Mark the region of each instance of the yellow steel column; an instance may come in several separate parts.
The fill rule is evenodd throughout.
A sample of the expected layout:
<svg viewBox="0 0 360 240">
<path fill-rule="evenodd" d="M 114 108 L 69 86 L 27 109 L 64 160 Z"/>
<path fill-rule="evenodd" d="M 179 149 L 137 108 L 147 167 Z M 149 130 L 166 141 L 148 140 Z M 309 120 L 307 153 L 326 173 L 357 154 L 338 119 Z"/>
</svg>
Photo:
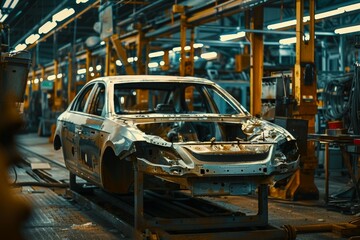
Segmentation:
<svg viewBox="0 0 360 240">
<path fill-rule="evenodd" d="M 307 41 L 304 40 L 305 33 L 304 32 L 303 18 L 304 14 L 304 0 L 296 0 L 296 17 L 297 21 L 296 30 L 296 63 L 294 67 L 293 86 L 293 94 L 296 101 L 297 105 L 293 111 L 293 117 L 308 120 L 308 131 L 313 134 L 315 127 L 315 114 L 317 113 L 316 96 L 316 81 L 314 61 L 315 48 L 314 47 L 315 42 L 314 25 L 315 0 L 309 0 L 309 9 L 310 21 L 308 29 L 310 37 Z M 317 165 L 317 160 L 315 156 L 314 142 L 308 142 L 307 146 L 306 153 L 301 156 L 300 163 L 300 169 L 296 171 L 285 187 L 277 189 L 271 187 L 271 195 L 277 197 L 294 199 L 298 200 L 303 199 L 319 199 L 319 193 L 314 181 L 314 176 Z"/>
<path fill-rule="evenodd" d="M 264 50 L 263 39 L 263 35 L 258 33 L 250 33 L 251 50 L 250 65 L 250 111 L 252 115 L 256 116 L 256 115 L 260 116 L 261 112 L 261 96 L 262 88 L 263 66 L 263 54 Z M 263 30 L 263 6 L 255 7 L 251 15 L 250 22 L 250 28 L 256 30 Z"/>
<path fill-rule="evenodd" d="M 296 61 L 294 73 L 294 81 L 293 86 L 295 99 L 297 103 L 297 108 L 293 111 L 294 117 L 308 120 L 308 129 L 309 133 L 314 133 L 315 129 L 315 116 L 317 112 L 317 106 L 316 102 L 317 96 L 317 88 L 314 62 L 315 50 L 315 30 L 314 32 L 315 24 L 314 14 L 315 12 L 315 0 L 309 0 L 309 12 L 310 16 L 309 31 L 310 39 L 305 41 L 304 40 L 303 12 L 304 4 L 304 0 L 296 0 L 296 12 L 297 18 L 296 35 L 297 39 L 296 46 Z M 301 168 L 298 172 L 300 180 L 300 184 L 294 194 L 296 199 L 318 199 L 319 195 L 318 190 L 314 182 L 314 176 L 317 165 L 317 160 L 315 156 L 315 148 L 313 142 L 308 142 L 306 152 L 306 156 L 301 156 L 300 162 Z"/>
<path fill-rule="evenodd" d="M 136 28 L 137 28 L 138 32 L 137 39 L 137 55 L 138 59 L 136 65 L 137 63 L 137 74 L 145 74 L 146 67 L 148 60 L 147 42 L 145 39 L 141 24 L 138 24 Z M 144 61 L 145 59 L 145 63 Z"/>
<path fill-rule="evenodd" d="M 180 54 L 180 58 L 179 75 L 181 76 L 185 76 L 186 55 L 185 49 L 186 43 L 186 20 L 185 10 L 184 6 L 178 5 L 173 5 L 173 13 L 180 13 L 181 17 L 180 18 L 180 48 L 181 46 Z"/>
<path fill-rule="evenodd" d="M 90 74 L 89 68 L 91 67 L 92 59 L 91 51 L 88 49 L 86 49 L 86 82 L 90 81 L 92 78 Z"/>
<path fill-rule="evenodd" d="M 70 52 L 68 55 L 68 72 L 67 76 L 68 80 L 68 89 L 67 87 L 68 96 L 67 103 L 69 104 L 74 98 L 76 93 L 75 92 L 75 87 L 73 81 L 73 64 L 72 55 Z"/>
<path fill-rule="evenodd" d="M 34 69 L 32 72 L 32 83 L 33 83 L 32 87 L 32 91 L 38 91 L 39 89 L 40 80 L 37 81 L 37 83 L 35 83 L 36 76 L 36 72 Z"/>
<path fill-rule="evenodd" d="M 54 60 L 54 73 L 55 77 L 54 82 L 54 93 L 53 91 L 54 96 L 54 100 L 53 111 L 58 111 L 61 109 L 62 103 L 62 97 L 60 93 L 61 93 L 62 85 L 61 79 L 58 79 L 57 74 L 58 76 L 58 66 L 59 68 L 58 60 Z"/>
<path fill-rule="evenodd" d="M 106 42 L 105 49 L 105 68 L 104 75 L 106 76 L 110 76 L 110 71 L 111 55 L 111 43 L 109 39 L 106 39 L 105 44 Z"/>
</svg>

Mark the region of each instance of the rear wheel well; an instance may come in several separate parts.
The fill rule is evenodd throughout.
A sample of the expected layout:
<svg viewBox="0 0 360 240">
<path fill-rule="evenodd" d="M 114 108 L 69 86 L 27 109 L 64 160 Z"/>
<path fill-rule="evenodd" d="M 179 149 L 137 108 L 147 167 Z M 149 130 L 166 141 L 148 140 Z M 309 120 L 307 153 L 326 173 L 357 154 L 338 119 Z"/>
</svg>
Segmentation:
<svg viewBox="0 0 360 240">
<path fill-rule="evenodd" d="M 114 152 L 112 148 L 108 147 L 103 154 L 101 170 L 101 174 L 102 184 L 105 190 L 116 193 L 128 193 L 131 189 L 134 179 L 133 162 L 125 159 L 120 159 Z"/>
</svg>

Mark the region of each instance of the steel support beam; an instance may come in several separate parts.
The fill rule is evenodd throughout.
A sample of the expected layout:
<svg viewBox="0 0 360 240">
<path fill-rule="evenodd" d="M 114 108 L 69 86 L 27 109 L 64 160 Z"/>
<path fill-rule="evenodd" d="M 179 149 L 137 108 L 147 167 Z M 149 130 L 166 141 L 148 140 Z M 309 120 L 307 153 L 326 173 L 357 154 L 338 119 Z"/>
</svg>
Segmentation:
<svg viewBox="0 0 360 240">
<path fill-rule="evenodd" d="M 314 17 L 315 9 L 315 0 L 307 0 L 309 8 L 310 21 L 307 30 L 310 36 L 309 40 L 304 40 L 304 25 L 302 20 L 304 15 L 305 0 L 296 0 L 296 17 L 297 21 L 296 30 L 296 63 L 294 67 L 293 84 L 293 94 L 296 101 L 296 105 L 293 111 L 293 117 L 308 120 L 308 129 L 309 133 L 314 133 L 315 129 L 315 116 L 317 112 L 317 106 L 316 102 L 317 96 L 317 88 L 314 62 L 315 48 L 315 42 L 314 25 L 315 21 Z M 275 197 L 292 199 L 296 200 L 305 199 L 319 199 L 319 193 L 314 181 L 315 170 L 317 167 L 317 160 L 315 156 L 315 148 L 313 142 L 308 142 L 306 152 L 300 159 L 300 169 L 296 171 L 285 187 L 277 188 L 271 188 L 271 195 Z"/>
<path fill-rule="evenodd" d="M 53 95 L 54 103 L 52 109 L 54 111 L 60 111 L 62 106 L 62 93 L 61 95 L 62 87 L 62 78 L 59 79 L 58 77 L 59 69 L 59 64 L 58 60 L 54 60 L 54 72 L 53 72 L 55 76 L 54 83 L 54 90 Z"/>
<path fill-rule="evenodd" d="M 262 88 L 263 66 L 263 60 L 264 54 L 263 56 L 264 48 L 263 39 L 263 35 L 258 33 L 251 32 L 249 35 L 251 44 L 250 65 L 250 111 L 252 115 L 256 116 L 256 115 L 260 116 L 261 112 L 261 98 Z M 250 28 L 255 30 L 263 28 L 263 6 L 254 8 L 251 12 L 250 21 Z"/>
<path fill-rule="evenodd" d="M 92 54 L 90 50 L 88 49 L 86 49 L 86 82 L 89 82 L 92 78 L 90 74 L 89 68 L 90 68 L 92 61 Z"/>
<path fill-rule="evenodd" d="M 135 73 L 135 72 L 132 66 L 128 61 L 127 58 L 128 58 L 125 47 L 122 44 L 120 39 L 119 41 L 119 36 L 116 34 L 110 37 L 111 41 L 116 52 L 122 63 L 125 68 L 126 73 L 130 75 L 134 75 Z M 111 49 L 108 49 L 106 52 L 106 57 L 108 53 Z"/>
</svg>

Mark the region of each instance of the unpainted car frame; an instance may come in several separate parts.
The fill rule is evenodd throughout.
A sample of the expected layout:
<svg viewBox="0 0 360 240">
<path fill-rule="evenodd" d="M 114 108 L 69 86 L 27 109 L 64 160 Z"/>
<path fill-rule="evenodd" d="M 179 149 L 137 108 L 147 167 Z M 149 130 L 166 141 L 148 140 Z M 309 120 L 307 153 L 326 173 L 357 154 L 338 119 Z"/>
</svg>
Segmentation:
<svg viewBox="0 0 360 240">
<path fill-rule="evenodd" d="M 257 185 L 272 183 L 274 176 L 288 176 L 298 168 L 299 156 L 295 138 L 285 129 L 272 123 L 253 117 L 228 93 L 215 83 L 205 79 L 192 77 L 154 76 L 120 76 L 99 78 L 87 83 L 77 95 L 64 113 L 58 117 L 53 147 L 57 150 L 62 147 L 65 163 L 72 176 L 76 175 L 93 183 L 111 192 L 120 193 L 127 193 L 133 189 L 134 177 L 134 168 L 148 176 L 154 176 L 157 181 L 146 181 L 150 188 L 161 185 L 170 188 L 172 184 L 190 189 L 193 195 L 242 195 L 251 193 Z"/>
</svg>

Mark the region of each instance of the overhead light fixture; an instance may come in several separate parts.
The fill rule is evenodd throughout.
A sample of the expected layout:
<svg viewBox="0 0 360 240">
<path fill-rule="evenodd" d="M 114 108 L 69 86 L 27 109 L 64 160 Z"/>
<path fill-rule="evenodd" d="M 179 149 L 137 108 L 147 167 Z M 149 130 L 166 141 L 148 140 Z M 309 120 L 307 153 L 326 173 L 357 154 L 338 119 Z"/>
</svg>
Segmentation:
<svg viewBox="0 0 360 240">
<path fill-rule="evenodd" d="M 122 62 L 120 60 L 116 60 L 116 62 L 115 62 L 117 66 L 122 66 Z"/>
<path fill-rule="evenodd" d="M 76 0 L 76 4 L 84 3 L 88 2 L 88 0 Z"/>
<path fill-rule="evenodd" d="M 47 78 L 47 80 L 51 81 L 55 80 L 56 76 L 54 75 L 49 75 Z"/>
<path fill-rule="evenodd" d="M 156 62 L 150 62 L 149 64 L 148 62 L 148 67 L 151 68 L 155 68 L 159 66 L 160 65 Z"/>
<path fill-rule="evenodd" d="M 103 68 L 102 67 L 101 65 L 97 65 L 96 68 L 97 71 L 99 71 Z"/>
<path fill-rule="evenodd" d="M 296 20 L 294 19 L 295 20 L 291 20 L 278 23 L 274 24 L 271 24 L 267 26 L 267 29 L 272 30 L 283 28 L 291 26 L 296 25 Z"/>
<path fill-rule="evenodd" d="M 159 57 L 164 55 L 164 51 L 159 51 L 155 52 L 149 53 L 148 57 L 149 55 L 149 58 Z"/>
<path fill-rule="evenodd" d="M 335 32 L 337 34 L 346 34 L 355 32 L 359 32 L 360 30 L 360 25 L 355 25 L 357 26 L 353 26 L 341 28 L 335 29 L 334 33 Z"/>
<path fill-rule="evenodd" d="M 194 43 L 193 46 L 193 48 L 202 48 L 204 45 L 205 44 L 199 43 Z"/>
<path fill-rule="evenodd" d="M 27 39 L 26 37 L 25 43 L 29 45 L 30 44 L 32 44 L 40 38 L 40 35 L 38 34 L 31 34 Z"/>
<path fill-rule="evenodd" d="M 15 8 L 15 7 L 17 4 L 19 0 L 13 0 L 11 5 L 10 6 L 11 9 Z"/>
<path fill-rule="evenodd" d="M 296 43 L 296 37 L 290 37 L 292 38 L 287 38 L 281 39 L 279 40 L 279 44 L 284 45 L 288 45 Z"/>
<path fill-rule="evenodd" d="M 215 52 L 206 52 L 208 53 L 204 53 L 199 56 L 202 58 L 208 60 L 212 60 L 217 58 L 217 53 Z"/>
<path fill-rule="evenodd" d="M 354 11 L 355 10 L 359 10 L 360 8 L 360 3 L 355 3 L 357 4 L 352 4 L 347 6 L 338 8 L 339 9 L 344 10 L 346 12 Z"/>
<path fill-rule="evenodd" d="M 220 41 L 227 41 L 236 39 L 240 38 L 245 37 L 246 33 L 245 35 L 245 32 L 242 31 L 235 34 L 232 34 L 220 35 Z"/>
<path fill-rule="evenodd" d="M 10 4 L 12 0 L 6 0 L 5 3 L 4 3 L 2 8 L 6 8 L 4 9 L 9 8 Z"/>
<path fill-rule="evenodd" d="M 165 61 L 160 61 L 160 64 L 159 62 L 160 66 L 164 66 L 165 65 Z"/>
<path fill-rule="evenodd" d="M 17 51 L 21 51 L 25 49 L 27 46 L 26 44 L 18 44 L 15 48 L 16 53 Z"/>
<path fill-rule="evenodd" d="M 315 14 L 315 19 L 317 20 L 342 14 L 346 12 L 348 12 L 360 9 L 360 3 L 355 3 L 357 4 L 353 4 L 328 11 L 321 13 Z M 267 29 L 271 30 L 283 28 L 296 25 L 296 20 L 294 19 L 295 20 L 291 20 L 274 24 L 271 24 L 267 26 Z M 310 20 L 310 17 L 308 16 L 304 16 L 303 18 L 303 22 L 306 22 Z"/>
<path fill-rule="evenodd" d="M 78 69 L 77 72 L 78 75 L 85 74 L 86 73 L 86 69 L 84 68 L 80 69 Z"/>
<path fill-rule="evenodd" d="M 279 44 L 284 45 L 288 45 L 296 43 L 296 37 L 290 37 L 292 38 L 287 38 L 281 39 L 279 40 Z M 303 38 L 304 40 L 308 41 L 310 38 L 310 36 L 307 32 Z"/>
<path fill-rule="evenodd" d="M 66 8 L 53 15 L 52 20 L 52 21 L 56 22 L 54 21 L 60 22 L 67 18 L 75 13 L 75 10 L 72 8 L 68 9 L 70 8 Z"/>
<path fill-rule="evenodd" d="M 105 41 L 101 41 L 100 44 L 101 45 L 105 45 Z"/>
<path fill-rule="evenodd" d="M 315 19 L 317 20 L 333 16 L 341 14 L 345 12 L 345 11 L 340 9 L 336 9 L 334 10 L 333 10 L 317 14 L 315 14 Z"/>
<path fill-rule="evenodd" d="M 38 33 L 41 34 L 45 34 L 52 30 L 53 29 L 57 26 L 57 23 L 52 21 L 49 21 L 47 22 L 39 28 Z"/>
<path fill-rule="evenodd" d="M 1 17 L 0 22 L 4 22 L 8 16 L 8 14 L 5 14 Z"/>
</svg>

